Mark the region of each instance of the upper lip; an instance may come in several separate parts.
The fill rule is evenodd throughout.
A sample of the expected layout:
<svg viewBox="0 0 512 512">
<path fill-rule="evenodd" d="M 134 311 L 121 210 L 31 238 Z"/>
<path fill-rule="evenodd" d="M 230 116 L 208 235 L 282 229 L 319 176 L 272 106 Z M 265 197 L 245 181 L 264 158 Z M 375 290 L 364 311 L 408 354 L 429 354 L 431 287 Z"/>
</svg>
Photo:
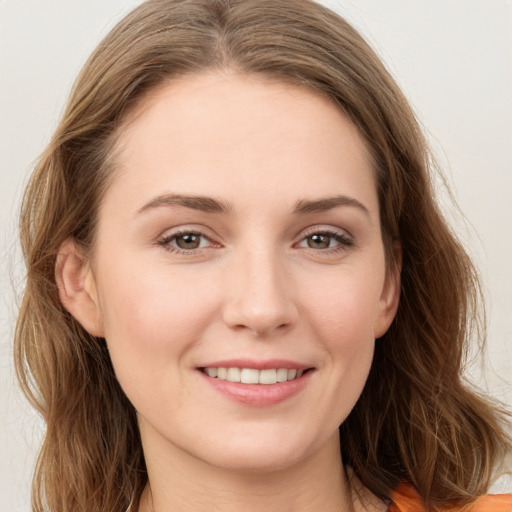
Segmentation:
<svg viewBox="0 0 512 512">
<path fill-rule="evenodd" d="M 281 369 L 279 368 L 290 369 L 305 370 L 313 367 L 296 361 L 281 359 L 276 359 L 258 360 L 241 358 L 243 359 L 236 359 L 222 360 L 210 362 L 200 366 L 200 368 L 247 368 L 260 370 L 271 369 Z"/>
</svg>

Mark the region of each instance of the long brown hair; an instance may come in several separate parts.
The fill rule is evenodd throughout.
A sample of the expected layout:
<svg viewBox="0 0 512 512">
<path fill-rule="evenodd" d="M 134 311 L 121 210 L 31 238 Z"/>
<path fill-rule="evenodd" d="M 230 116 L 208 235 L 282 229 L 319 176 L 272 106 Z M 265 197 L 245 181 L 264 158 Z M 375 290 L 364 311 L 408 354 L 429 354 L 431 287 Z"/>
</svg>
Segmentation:
<svg viewBox="0 0 512 512">
<path fill-rule="evenodd" d="M 402 241 L 401 299 L 397 317 L 387 334 L 377 342 L 374 362 L 363 394 L 340 430 L 344 460 L 371 491 L 386 499 L 399 480 L 413 484 L 429 509 L 467 504 L 486 491 L 501 455 L 510 450 L 510 440 L 500 425 L 506 414 L 464 384 L 461 375 L 469 339 L 483 334 L 476 314 L 480 296 L 477 275 L 468 257 L 447 226 L 433 198 L 431 157 L 416 119 L 397 86 L 371 48 L 350 25 L 333 12 L 309 0 L 149 0 L 123 19 L 97 48 L 78 77 L 61 122 L 35 170 L 24 197 L 21 215 L 21 241 L 27 269 L 26 286 L 16 331 L 15 356 L 19 380 L 29 399 L 46 421 L 47 428 L 34 479 L 33 510 L 59 512 L 124 512 L 132 499 L 138 499 L 147 478 L 135 413 L 115 377 L 104 341 L 88 334 L 60 304 L 54 274 L 60 244 L 71 237 L 86 250 L 93 243 L 97 210 L 115 163 L 116 134 L 127 113 L 155 87 L 177 76 L 215 68 L 228 68 L 309 87 L 329 97 L 351 119 L 365 138 L 373 156 L 380 203 L 383 237 L 389 266 L 397 265 L 392 247 L 395 240 Z"/>
</svg>

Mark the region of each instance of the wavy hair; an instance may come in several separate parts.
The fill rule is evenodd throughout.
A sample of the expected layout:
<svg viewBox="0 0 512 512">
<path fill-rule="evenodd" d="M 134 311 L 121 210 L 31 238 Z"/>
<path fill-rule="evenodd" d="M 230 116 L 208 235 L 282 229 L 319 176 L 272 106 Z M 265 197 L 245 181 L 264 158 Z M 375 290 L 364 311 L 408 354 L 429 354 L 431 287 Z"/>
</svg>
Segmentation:
<svg viewBox="0 0 512 512">
<path fill-rule="evenodd" d="M 135 412 L 116 380 L 104 340 L 89 335 L 60 304 L 54 273 L 57 255 L 63 242 L 71 237 L 86 250 L 94 241 L 97 210 L 115 164 L 116 136 L 126 116 L 152 90 L 175 77 L 213 69 L 227 69 L 264 76 L 313 89 L 331 99 L 357 127 L 371 150 L 379 195 L 382 230 L 388 265 L 397 265 L 393 250 L 394 239 L 402 241 L 401 298 L 397 316 L 389 331 L 377 342 L 372 369 L 361 397 L 340 429 L 344 461 L 371 491 L 385 499 L 400 480 L 413 484 L 429 510 L 469 503 L 486 491 L 500 457 L 510 449 L 510 440 L 502 426 L 507 414 L 464 384 L 462 373 L 470 337 L 483 338 L 477 313 L 481 297 L 477 275 L 467 255 L 446 224 L 433 198 L 432 159 L 415 116 L 393 79 L 369 45 L 343 18 L 310 0 L 148 0 L 123 19 L 98 46 L 77 78 L 60 124 L 35 169 L 23 199 L 20 228 L 22 248 L 27 269 L 26 284 L 15 336 L 16 371 L 25 393 L 47 423 L 33 483 L 33 510 L 37 512 L 124 512 L 131 501 L 138 499 L 147 479 Z"/>
</svg>

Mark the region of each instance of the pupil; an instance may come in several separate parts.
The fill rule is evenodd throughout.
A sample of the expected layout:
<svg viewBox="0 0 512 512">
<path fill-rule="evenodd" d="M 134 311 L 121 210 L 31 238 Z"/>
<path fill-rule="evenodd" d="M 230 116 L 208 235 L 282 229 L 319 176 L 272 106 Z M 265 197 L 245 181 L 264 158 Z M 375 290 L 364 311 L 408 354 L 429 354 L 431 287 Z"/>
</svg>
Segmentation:
<svg viewBox="0 0 512 512">
<path fill-rule="evenodd" d="M 309 246 L 313 248 L 319 248 L 323 249 L 329 247 L 329 237 L 325 235 L 321 235 L 317 234 L 318 235 L 313 235 L 310 237 L 310 241 Z"/>
<path fill-rule="evenodd" d="M 198 247 L 199 245 L 199 238 L 197 235 L 191 234 L 186 234 L 177 238 L 176 242 L 179 247 L 185 249 L 193 249 Z"/>
</svg>

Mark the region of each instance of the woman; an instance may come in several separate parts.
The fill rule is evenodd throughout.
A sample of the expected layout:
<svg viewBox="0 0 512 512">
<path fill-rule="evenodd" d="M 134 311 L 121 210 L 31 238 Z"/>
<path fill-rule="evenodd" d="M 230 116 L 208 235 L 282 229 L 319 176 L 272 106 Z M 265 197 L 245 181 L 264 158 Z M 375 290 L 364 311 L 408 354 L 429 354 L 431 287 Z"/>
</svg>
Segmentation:
<svg viewBox="0 0 512 512">
<path fill-rule="evenodd" d="M 34 510 L 135 511 L 263 509 L 306 510 L 450 510 L 472 504 L 474 510 L 512 510 L 510 496 L 483 497 L 503 456 L 510 451 L 510 440 L 501 426 L 505 414 L 462 384 L 461 367 L 479 296 L 477 279 L 471 263 L 446 226 L 432 198 L 427 147 L 408 104 L 374 53 L 349 25 L 327 9 L 308 1 L 150 0 L 128 15 L 103 41 L 80 74 L 61 123 L 37 167 L 24 199 L 20 230 L 29 275 L 16 333 L 16 356 L 21 384 L 48 424 L 34 483 Z"/>
</svg>

